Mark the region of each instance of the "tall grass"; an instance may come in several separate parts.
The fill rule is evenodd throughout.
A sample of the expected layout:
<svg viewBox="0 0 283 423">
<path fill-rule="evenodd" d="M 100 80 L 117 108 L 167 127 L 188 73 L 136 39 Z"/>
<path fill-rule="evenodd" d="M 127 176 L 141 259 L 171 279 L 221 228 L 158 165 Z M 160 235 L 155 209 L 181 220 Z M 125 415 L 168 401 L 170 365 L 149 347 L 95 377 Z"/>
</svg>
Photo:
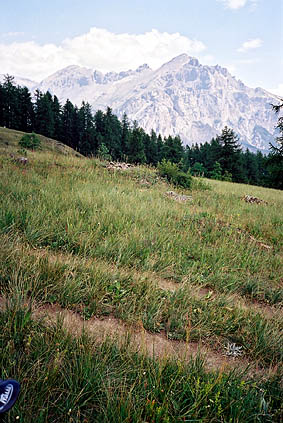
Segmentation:
<svg viewBox="0 0 283 423">
<path fill-rule="evenodd" d="M 274 190 L 216 181 L 204 181 L 209 189 L 195 181 L 190 192 L 194 200 L 180 204 L 164 194 L 171 188 L 152 169 L 140 166 L 124 172 L 109 172 L 102 162 L 42 151 L 28 154 L 28 164 L 24 167 L 10 159 L 6 153 L 0 157 L 0 295 L 10 299 L 8 309 L 0 312 L 1 377 L 16 377 L 22 382 L 23 390 L 19 401 L 5 419 L 10 422 L 19 416 L 19 421 L 56 422 L 175 422 L 179 421 L 220 422 L 279 422 L 280 370 L 269 376 L 268 367 L 279 368 L 282 348 L 282 315 L 280 308 L 282 301 L 282 193 Z M 123 345 L 113 340 L 101 343 L 84 335 L 76 339 L 65 333 L 60 321 L 52 328 L 34 320 L 29 305 L 32 301 L 36 304 L 57 303 L 81 314 L 85 319 L 110 315 L 130 324 L 142 325 L 147 331 L 164 333 L 168 339 L 198 341 L 208 345 L 222 356 L 227 341 L 243 346 L 245 357 L 263 367 L 265 378 L 249 379 L 245 372 L 206 372 L 201 356 L 187 365 L 179 361 L 150 359 L 134 350 L 126 339 Z M 241 199 L 245 193 L 257 196 L 269 203 L 265 205 L 247 204 Z M 214 293 L 201 296 L 196 294 L 199 287 L 206 287 Z M 166 281 L 175 286 L 172 291 L 164 289 Z M 243 301 L 247 307 L 241 307 L 232 294 Z M 262 311 L 256 312 L 252 302 L 262 306 Z M 272 317 L 264 312 L 272 306 Z"/>
<path fill-rule="evenodd" d="M 152 274 L 148 275 L 130 270 L 124 270 L 111 266 L 106 262 L 78 260 L 73 255 L 49 256 L 48 252 L 34 251 L 15 242 L 13 244 L 7 236 L 2 238 L 2 244 L 6 244 L 0 255 L 0 288 L 7 298 L 17 289 L 25 296 L 29 296 L 39 303 L 58 303 L 62 306 L 79 312 L 85 317 L 112 315 L 129 323 L 141 322 L 145 329 L 152 332 L 164 331 L 169 339 L 180 339 L 194 341 L 204 340 L 223 354 L 226 342 L 236 342 L 244 347 L 245 355 L 264 364 L 274 364 L 280 361 L 282 340 L 281 331 L 283 321 L 278 311 L 271 319 L 253 310 L 240 308 L 231 298 L 221 295 L 214 297 L 205 296 L 201 298 L 195 296 L 193 287 L 186 285 L 175 292 L 163 291 Z"/>
<path fill-rule="evenodd" d="M 11 166 L 4 167 L 1 188 L 0 230 L 4 233 L 11 231 L 18 233 L 33 246 L 62 250 L 89 257 L 106 259 L 118 265 L 134 267 L 141 270 L 151 270 L 163 276 L 177 280 L 187 279 L 188 283 L 197 281 L 223 292 L 238 292 L 266 302 L 275 303 L 281 301 L 280 286 L 280 269 L 282 262 L 279 249 L 281 240 L 279 208 L 275 206 L 264 206 L 251 210 L 252 205 L 243 203 L 240 198 L 230 195 L 198 192 L 194 194 L 193 204 L 178 204 L 165 197 L 161 184 L 155 184 L 150 190 L 141 188 L 135 180 L 120 177 L 93 166 L 91 161 L 82 163 L 72 159 L 64 159 L 60 166 L 37 162 L 32 169 L 24 170 Z M 250 234 L 271 245 L 272 249 L 265 250 L 249 239 Z M 272 225 L 277 218 L 278 226 Z"/>
<path fill-rule="evenodd" d="M 4 421 L 35 422 L 39 423 L 56 422 L 175 422 L 179 421 L 220 422 L 279 422 L 280 393 L 277 375 L 267 380 L 243 380 L 243 374 L 234 371 L 227 374 L 222 372 L 208 373 L 204 370 L 203 359 L 199 357 L 185 365 L 178 361 L 170 360 L 159 361 L 145 357 L 131 349 L 127 341 L 118 348 L 112 339 L 99 344 L 85 334 L 75 339 L 65 333 L 59 320 L 54 327 L 43 327 L 41 323 L 32 320 L 30 308 L 20 306 L 19 298 L 10 301 L 6 312 L 0 312 L 0 324 L 3 329 L 0 334 L 1 359 L 1 378 L 14 377 L 20 380 L 22 384 L 21 394 L 14 408 L 7 415 Z"/>
</svg>

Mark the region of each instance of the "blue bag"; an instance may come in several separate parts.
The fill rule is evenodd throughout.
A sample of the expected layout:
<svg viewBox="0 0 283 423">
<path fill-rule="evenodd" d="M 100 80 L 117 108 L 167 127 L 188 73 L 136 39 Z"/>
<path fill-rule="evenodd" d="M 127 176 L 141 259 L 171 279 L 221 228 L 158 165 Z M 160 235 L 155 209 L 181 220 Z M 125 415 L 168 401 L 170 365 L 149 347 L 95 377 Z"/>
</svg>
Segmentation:
<svg viewBox="0 0 283 423">
<path fill-rule="evenodd" d="M 14 404 L 16 401 L 20 391 L 20 383 L 15 380 L 11 379 L 5 380 L 1 380 L 0 378 L 0 414 L 4 413 L 10 409 Z"/>
</svg>

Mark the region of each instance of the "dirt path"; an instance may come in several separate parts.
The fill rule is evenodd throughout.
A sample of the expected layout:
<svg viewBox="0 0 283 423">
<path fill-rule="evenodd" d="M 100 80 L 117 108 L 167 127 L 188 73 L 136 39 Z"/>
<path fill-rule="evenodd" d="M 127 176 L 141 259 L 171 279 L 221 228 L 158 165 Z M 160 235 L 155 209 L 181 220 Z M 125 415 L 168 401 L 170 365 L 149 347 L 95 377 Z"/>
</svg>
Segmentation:
<svg viewBox="0 0 283 423">
<path fill-rule="evenodd" d="M 169 340 L 164 333 L 157 334 L 149 333 L 142 328 L 130 326 L 112 317 L 104 318 L 106 319 L 92 318 L 89 320 L 84 320 L 78 313 L 62 308 L 58 305 L 41 305 L 43 306 L 33 308 L 33 318 L 41 321 L 47 325 L 57 324 L 58 320 L 62 323 L 64 329 L 73 336 L 80 336 L 85 331 L 89 336 L 93 337 L 96 342 L 100 343 L 109 338 L 116 341 L 120 345 L 127 339 L 132 349 L 158 359 L 177 358 L 183 362 L 187 362 L 199 354 L 205 358 L 205 363 L 207 370 L 226 370 L 239 368 L 243 370 L 247 368 L 247 377 L 256 374 L 272 374 L 273 368 L 262 369 L 254 362 L 249 362 L 245 357 L 239 357 L 235 358 L 226 356 L 222 353 L 213 351 L 208 347 L 200 343 Z M 6 306 L 6 300 L 0 297 L 0 310 L 5 310 Z"/>
<path fill-rule="evenodd" d="M 261 314 L 266 318 L 271 318 L 278 315 L 283 311 L 278 307 L 273 307 L 263 303 L 248 301 L 240 295 L 235 293 L 229 295 L 217 292 L 212 289 L 195 285 L 191 286 L 186 282 L 178 283 L 172 280 L 163 278 L 155 273 L 148 271 L 144 272 L 140 272 L 136 270 L 128 270 L 127 268 L 119 267 L 112 265 L 111 271 L 115 272 L 116 271 L 127 276 L 131 275 L 136 280 L 146 279 L 155 286 L 166 291 L 175 292 L 181 289 L 190 289 L 194 297 L 201 299 L 206 297 L 214 299 L 218 295 L 226 296 L 227 300 L 231 301 L 231 305 L 246 310 L 251 309 L 256 312 Z M 95 263 L 109 266 L 109 263 L 97 259 L 85 258 L 66 253 L 55 253 L 52 251 L 44 249 L 30 249 L 30 252 L 35 255 L 41 257 L 47 257 L 51 263 L 57 262 L 64 262 L 72 264 L 80 262 L 89 267 L 94 265 Z"/>
</svg>

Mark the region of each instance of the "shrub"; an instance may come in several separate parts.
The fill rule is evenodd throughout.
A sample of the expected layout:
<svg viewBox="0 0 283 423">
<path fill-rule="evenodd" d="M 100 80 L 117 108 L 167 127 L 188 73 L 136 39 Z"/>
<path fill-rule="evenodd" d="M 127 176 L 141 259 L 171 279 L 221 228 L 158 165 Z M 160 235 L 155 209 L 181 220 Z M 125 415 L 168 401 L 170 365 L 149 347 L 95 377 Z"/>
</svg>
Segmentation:
<svg viewBox="0 0 283 423">
<path fill-rule="evenodd" d="M 232 175 L 233 174 L 229 173 L 226 169 L 222 178 L 223 181 L 232 182 Z"/>
<path fill-rule="evenodd" d="M 164 159 L 163 159 L 161 163 L 159 163 L 157 167 L 159 173 L 161 177 L 165 177 L 168 181 L 169 182 L 176 186 L 180 186 L 184 188 L 188 189 L 191 187 L 192 179 L 191 175 L 180 170 L 177 164 L 171 162 Z"/>
<path fill-rule="evenodd" d="M 107 147 L 103 142 L 99 147 L 97 154 L 98 156 L 101 160 L 111 161 L 112 159 L 110 152 L 109 154 L 109 149 Z"/>
<path fill-rule="evenodd" d="M 191 190 L 202 191 L 210 190 L 212 189 L 210 185 L 200 178 L 193 178 L 191 188 L 193 189 Z"/>
<path fill-rule="evenodd" d="M 206 169 L 202 163 L 198 162 L 197 162 L 192 166 L 191 170 L 191 174 L 194 176 L 203 177 L 206 172 L 207 172 Z"/>
<path fill-rule="evenodd" d="M 39 138 L 35 133 L 30 133 L 32 134 L 24 134 L 21 139 L 20 138 L 19 145 L 23 148 L 25 148 L 35 150 L 40 148 L 41 146 L 41 142 Z"/>
<path fill-rule="evenodd" d="M 210 173 L 210 177 L 213 179 L 218 180 L 222 180 L 222 168 L 219 162 L 216 161 L 214 165 L 213 169 Z"/>
</svg>

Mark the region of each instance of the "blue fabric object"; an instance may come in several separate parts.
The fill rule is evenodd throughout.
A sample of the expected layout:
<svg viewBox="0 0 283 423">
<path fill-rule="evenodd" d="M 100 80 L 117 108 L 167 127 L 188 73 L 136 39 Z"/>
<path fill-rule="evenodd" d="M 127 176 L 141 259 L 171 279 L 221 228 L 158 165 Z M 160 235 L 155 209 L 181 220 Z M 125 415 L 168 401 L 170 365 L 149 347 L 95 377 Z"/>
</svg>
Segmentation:
<svg viewBox="0 0 283 423">
<path fill-rule="evenodd" d="M 11 379 L 5 380 L 1 380 L 0 378 L 0 414 L 4 413 L 10 409 L 14 404 L 16 401 L 20 391 L 20 383 L 15 380 Z"/>
</svg>

